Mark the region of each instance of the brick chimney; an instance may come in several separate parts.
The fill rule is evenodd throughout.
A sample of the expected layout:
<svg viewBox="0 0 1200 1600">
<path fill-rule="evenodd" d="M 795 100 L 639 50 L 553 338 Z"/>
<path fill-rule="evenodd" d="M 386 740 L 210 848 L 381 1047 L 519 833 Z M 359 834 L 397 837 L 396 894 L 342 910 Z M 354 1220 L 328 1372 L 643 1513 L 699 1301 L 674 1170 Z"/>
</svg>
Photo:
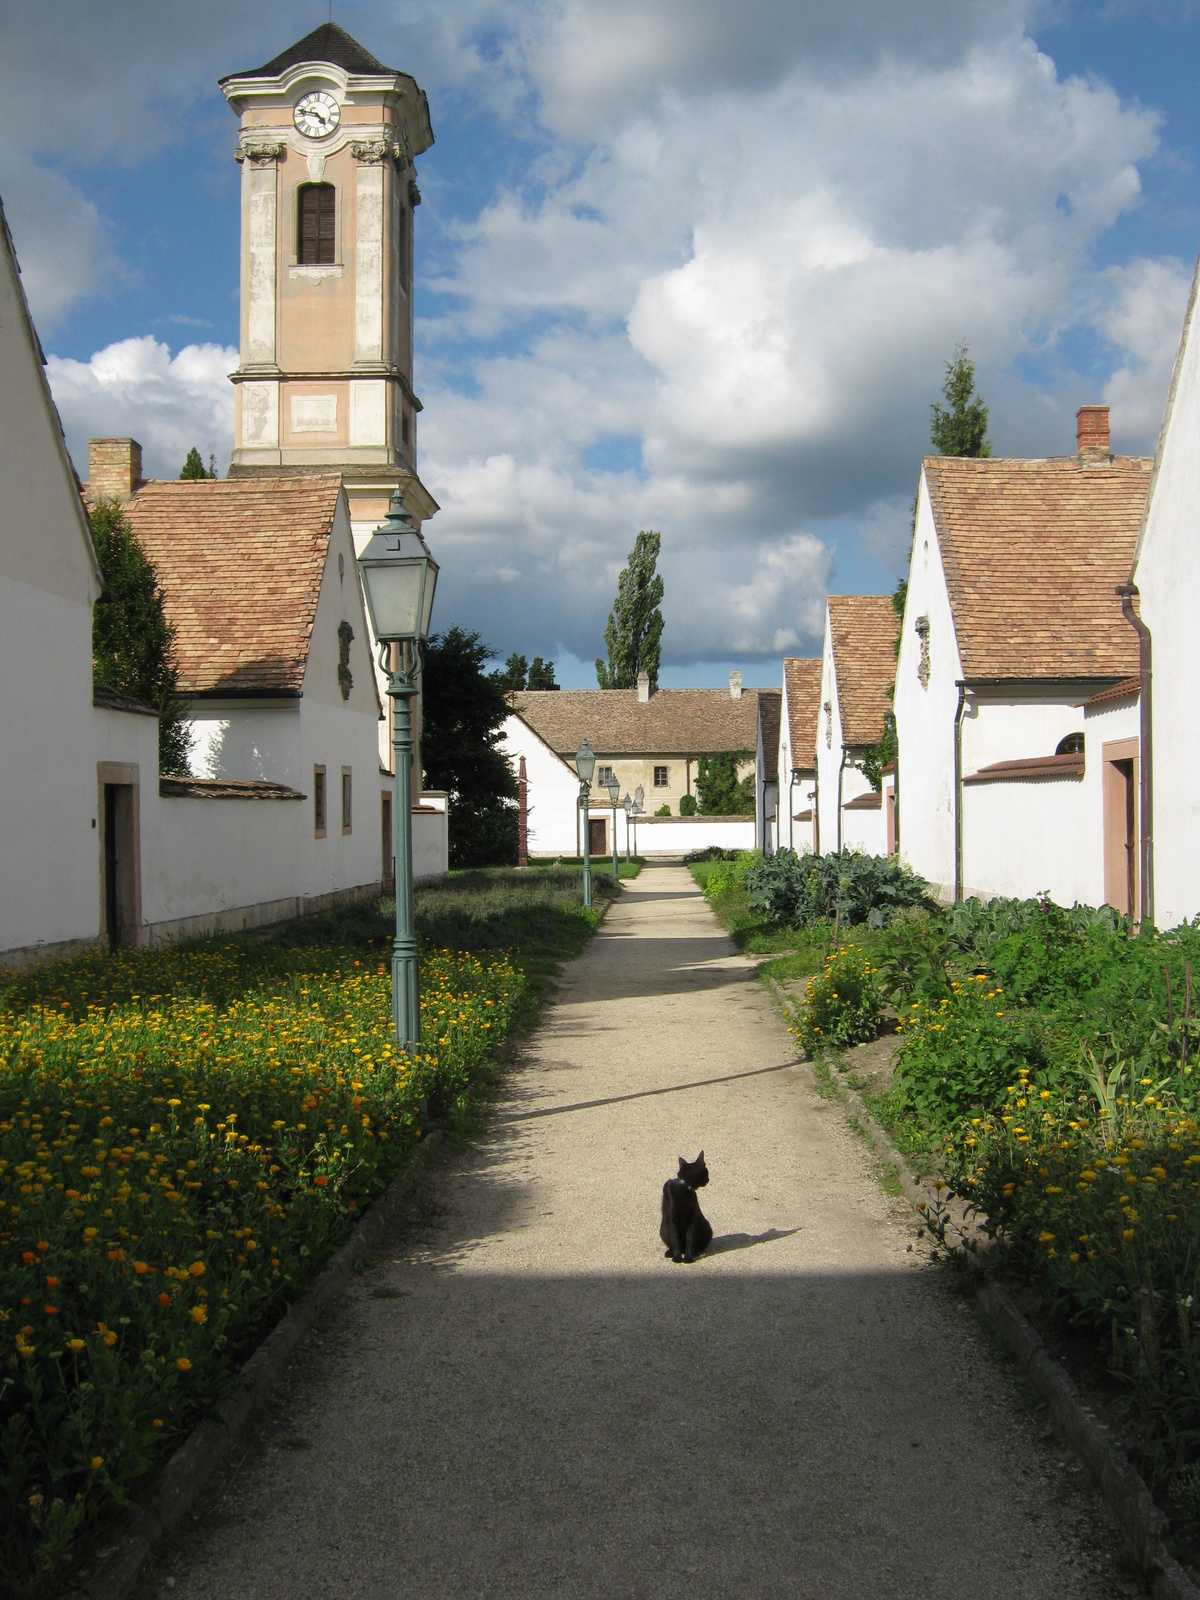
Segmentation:
<svg viewBox="0 0 1200 1600">
<path fill-rule="evenodd" d="M 738 700 L 742 697 L 743 689 L 743 679 L 740 670 L 734 668 L 729 675 L 729 692 L 731 700 Z"/>
<path fill-rule="evenodd" d="M 1109 460 L 1110 453 L 1109 406 L 1085 405 L 1077 410 L 1077 448 L 1080 459 L 1084 461 Z"/>
<path fill-rule="evenodd" d="M 87 487 L 88 498 L 93 501 L 103 499 L 127 500 L 145 481 L 142 474 L 142 447 L 136 440 L 127 437 L 91 439 L 89 443 L 89 475 Z"/>
<path fill-rule="evenodd" d="M 638 703 L 643 704 L 649 703 L 650 695 L 650 684 L 649 675 L 645 670 L 638 673 L 637 686 Z"/>
</svg>

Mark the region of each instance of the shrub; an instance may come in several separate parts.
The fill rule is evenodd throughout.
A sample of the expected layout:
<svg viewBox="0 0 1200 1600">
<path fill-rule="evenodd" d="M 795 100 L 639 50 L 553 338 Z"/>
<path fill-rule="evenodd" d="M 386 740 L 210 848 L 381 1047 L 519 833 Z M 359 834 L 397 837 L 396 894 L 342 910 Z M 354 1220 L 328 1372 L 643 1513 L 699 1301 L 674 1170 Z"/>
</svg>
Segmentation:
<svg viewBox="0 0 1200 1600">
<path fill-rule="evenodd" d="M 1009 1081 L 998 1116 L 976 1119 L 948 1149 L 952 1188 L 987 1217 L 987 1230 L 1001 1245 L 1000 1262 L 1037 1288 L 1047 1308 L 1077 1328 L 1090 1330 L 1131 1392 L 1145 1467 L 1156 1480 L 1175 1479 L 1187 1494 L 1187 1462 L 1200 1456 L 1200 1312 L 1195 1303 L 1200 1242 L 1200 1125 L 1174 1094 L 1149 1080 L 1135 1081 L 1132 1097 L 1112 1092 L 1114 1073 L 1096 1076 L 1092 1093 L 1067 1098 L 1024 1067 Z"/>
<path fill-rule="evenodd" d="M 696 797 L 690 794 L 685 794 L 679 801 L 679 816 L 684 817 L 694 817 L 697 813 L 698 807 Z"/>
<path fill-rule="evenodd" d="M 743 889 L 750 872 L 762 859 L 759 851 L 727 852 L 709 877 L 704 889 L 705 897 L 714 902 Z"/>
<path fill-rule="evenodd" d="M 875 1038 L 879 1032 L 883 1013 L 883 993 L 877 970 L 858 945 L 849 944 L 841 947 L 825 959 L 823 971 L 809 980 L 796 1033 L 811 1056 L 823 1048 L 843 1048 Z"/>
<path fill-rule="evenodd" d="M 659 817 L 670 817 L 672 814 L 669 803 L 664 802 L 654 814 Z"/>
<path fill-rule="evenodd" d="M 690 865 L 711 862 L 720 862 L 733 861 L 737 856 L 739 852 L 733 849 L 712 845 L 687 853 L 684 857 L 684 865 Z"/>
<path fill-rule="evenodd" d="M 897 860 L 853 851 L 818 856 L 785 849 L 760 860 L 744 882 L 749 903 L 776 924 L 797 926 L 837 916 L 848 927 L 866 922 L 875 927 L 885 926 L 890 912 L 898 906 L 926 903 L 928 889 L 926 882 Z"/>
<path fill-rule="evenodd" d="M 753 751 L 729 751 L 712 756 L 699 758 L 696 784 L 700 810 L 706 815 L 753 815 L 755 811 L 755 780 L 752 771 L 739 781 L 737 771 L 739 764 L 751 758 Z"/>
</svg>

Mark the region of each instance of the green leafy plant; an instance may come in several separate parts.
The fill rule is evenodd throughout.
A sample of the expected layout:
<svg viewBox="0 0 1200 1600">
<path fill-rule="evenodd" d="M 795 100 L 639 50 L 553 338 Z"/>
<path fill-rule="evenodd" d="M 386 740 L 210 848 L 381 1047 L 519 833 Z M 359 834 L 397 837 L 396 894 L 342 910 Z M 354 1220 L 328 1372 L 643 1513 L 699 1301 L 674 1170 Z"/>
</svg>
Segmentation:
<svg viewBox="0 0 1200 1600">
<path fill-rule="evenodd" d="M 810 979 L 795 1032 L 810 1055 L 829 1048 L 843 1048 L 874 1039 L 879 1032 L 883 1017 L 883 990 L 877 969 L 859 946 L 848 944 L 840 947 L 825 960 L 822 972 Z"/>
<path fill-rule="evenodd" d="M 865 923 L 882 928 L 896 907 L 926 903 L 929 888 L 925 881 L 896 859 L 849 851 L 817 856 L 784 849 L 760 861 L 744 881 L 748 900 L 775 924 L 797 926 L 837 917 L 843 927 Z"/>
<path fill-rule="evenodd" d="M 658 817 L 670 817 L 672 814 L 669 803 L 664 802 L 656 811 L 654 815 Z"/>
<path fill-rule="evenodd" d="M 754 776 L 752 772 L 739 780 L 737 773 L 738 765 L 750 759 L 751 751 L 731 751 L 699 758 L 696 787 L 700 813 L 707 815 L 752 815 L 755 810 Z"/>
<path fill-rule="evenodd" d="M 679 816 L 684 817 L 691 817 L 697 814 L 698 807 L 696 797 L 690 794 L 686 794 L 680 798 L 679 807 Z"/>
</svg>

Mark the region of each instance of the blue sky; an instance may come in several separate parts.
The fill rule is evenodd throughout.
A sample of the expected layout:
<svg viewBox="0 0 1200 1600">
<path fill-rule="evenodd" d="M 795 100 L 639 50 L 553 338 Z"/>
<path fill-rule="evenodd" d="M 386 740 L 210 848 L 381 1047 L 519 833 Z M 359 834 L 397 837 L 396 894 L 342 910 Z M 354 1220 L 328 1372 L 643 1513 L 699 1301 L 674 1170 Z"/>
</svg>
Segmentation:
<svg viewBox="0 0 1200 1600">
<path fill-rule="evenodd" d="M 385 61 L 413 72 L 429 95 L 437 144 L 419 162 L 423 203 L 417 221 L 421 473 L 444 508 L 426 530 L 443 566 L 438 621 L 476 627 L 501 650 L 554 656 L 564 683 L 588 684 L 619 568 L 639 526 L 663 531 L 666 683 L 718 683 L 737 664 L 749 684 L 778 682 L 780 655 L 817 652 L 824 593 L 890 590 L 906 551 L 907 513 L 945 360 L 958 337 L 971 341 L 998 453 L 1066 453 L 1078 404 L 1108 400 L 1118 449 L 1152 451 L 1200 229 L 1199 10 L 1187 4 L 1023 5 L 1014 0 L 849 0 L 837 9 L 798 0 L 459 0 L 337 1 L 333 17 Z M 77 466 L 90 433 L 134 432 L 154 473 L 175 473 L 190 442 L 228 462 L 237 274 L 238 170 L 232 159 L 235 125 L 215 79 L 267 58 L 325 18 L 325 5 L 284 1 L 251 12 L 226 0 L 8 2 L 0 81 L 0 185 Z M 42 112 L 71 83 L 62 115 Z"/>
</svg>

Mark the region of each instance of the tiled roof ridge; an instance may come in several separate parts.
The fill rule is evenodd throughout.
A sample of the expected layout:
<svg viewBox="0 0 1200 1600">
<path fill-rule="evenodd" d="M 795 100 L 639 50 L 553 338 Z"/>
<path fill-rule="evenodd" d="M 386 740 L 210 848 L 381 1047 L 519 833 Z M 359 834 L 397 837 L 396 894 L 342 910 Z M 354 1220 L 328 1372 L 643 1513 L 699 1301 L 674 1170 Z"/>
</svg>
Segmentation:
<svg viewBox="0 0 1200 1600">
<path fill-rule="evenodd" d="M 807 770 L 815 765 L 819 732 L 821 656 L 811 657 L 785 657 L 783 664 L 784 681 L 787 687 L 789 745 L 793 770 L 801 767 Z M 803 762 L 797 759 L 798 753 L 804 757 Z"/>
<path fill-rule="evenodd" d="M 1091 696 L 1084 702 L 1085 708 L 1139 695 L 1141 684 L 1140 676 L 1130 676 Z"/>
<path fill-rule="evenodd" d="M 585 736 L 599 755 L 707 755 L 729 750 L 753 751 L 756 745 L 760 695 L 779 691 L 744 689 L 739 699 L 733 699 L 727 689 L 663 688 L 652 694 L 647 702 L 639 702 L 637 689 L 603 690 L 515 691 L 509 698 L 514 710 L 553 751 L 572 755 Z"/>
<path fill-rule="evenodd" d="M 890 595 L 829 595 L 827 601 L 843 744 L 860 747 L 875 744 L 884 732 L 885 717 L 892 707 L 891 692 L 894 684 L 896 664 L 895 641 L 901 626 Z"/>
</svg>

